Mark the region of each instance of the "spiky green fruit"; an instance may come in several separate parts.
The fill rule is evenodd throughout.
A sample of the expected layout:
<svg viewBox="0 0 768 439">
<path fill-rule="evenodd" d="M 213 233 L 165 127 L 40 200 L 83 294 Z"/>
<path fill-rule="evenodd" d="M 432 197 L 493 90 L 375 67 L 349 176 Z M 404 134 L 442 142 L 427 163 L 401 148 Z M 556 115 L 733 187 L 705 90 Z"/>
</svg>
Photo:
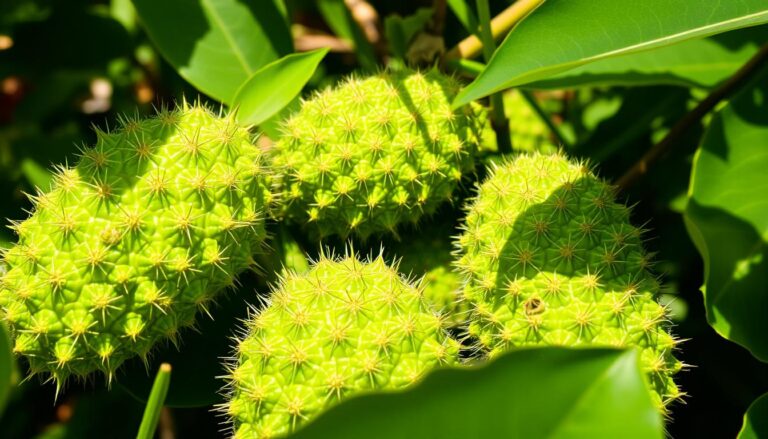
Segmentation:
<svg viewBox="0 0 768 439">
<path fill-rule="evenodd" d="M 284 135 L 273 147 L 273 161 L 283 175 L 284 214 L 291 221 L 308 225 L 313 233 L 321 238 L 330 235 L 345 237 L 352 233 L 363 238 L 375 233 L 394 232 L 397 225 L 406 222 L 416 223 L 423 215 L 433 213 L 438 205 L 449 199 L 465 172 L 473 168 L 473 155 L 476 145 L 473 111 L 469 106 L 453 111 L 450 104 L 460 87 L 456 81 L 434 70 L 423 72 L 406 70 L 384 72 L 362 79 L 352 77 L 336 88 L 322 92 L 304 103 L 299 111 L 283 124 Z"/>
<path fill-rule="evenodd" d="M 27 357 L 32 373 L 49 372 L 59 384 L 71 375 L 82 376 L 98 370 L 110 376 L 123 361 L 136 355 L 144 357 L 159 340 L 169 338 L 174 341 L 180 327 L 192 325 L 197 310 L 204 310 L 217 292 L 234 283 L 235 275 L 250 266 L 265 237 L 264 213 L 272 197 L 260 151 L 253 145 L 250 133 L 234 124 L 234 119 L 217 117 L 205 108 L 185 105 L 183 109 L 161 112 L 154 118 L 124 121 L 120 129 L 111 133 L 99 132 L 95 147 L 83 150 L 76 167 L 59 169 L 53 189 L 34 197 L 35 208 L 30 218 L 14 225 L 19 241 L 4 257 L 9 269 L 0 282 L 0 303 L 3 315 L 15 334 L 15 351 Z"/>
<path fill-rule="evenodd" d="M 371 390 L 404 388 L 417 381 L 429 370 L 439 365 L 453 363 L 457 352 L 457 344 L 444 333 L 442 319 L 424 303 L 419 286 L 409 283 L 379 257 L 369 262 L 361 261 L 354 255 L 337 260 L 322 257 L 304 274 L 287 273 L 272 294 L 270 305 L 247 323 L 247 336 L 237 345 L 237 358 L 231 368 L 230 394 L 225 409 L 233 421 L 235 438 L 263 438 L 286 434 L 342 399 Z"/>
<path fill-rule="evenodd" d="M 404 236 L 402 240 L 390 248 L 393 255 L 400 258 L 399 267 L 401 272 L 417 277 L 421 277 L 424 290 L 423 296 L 426 302 L 435 310 L 443 314 L 448 326 L 455 327 L 461 325 L 467 317 L 467 305 L 460 293 L 462 285 L 461 277 L 452 267 L 453 261 L 451 235 L 453 231 L 452 223 L 444 224 L 430 224 L 412 234 Z"/>
<path fill-rule="evenodd" d="M 638 348 L 657 404 L 662 410 L 666 404 L 681 395 L 671 377 L 682 367 L 672 354 L 678 341 L 668 332 L 665 309 L 654 300 L 659 285 L 648 271 L 650 257 L 642 249 L 641 231 L 630 224 L 628 208 L 615 202 L 612 187 L 596 177 L 583 164 L 572 162 L 561 155 L 522 155 L 497 166 L 480 188 L 468 211 L 464 232 L 457 242 L 461 256 L 456 266 L 466 275 L 465 296 L 471 307 L 469 334 L 477 339 L 481 347 L 492 355 L 512 346 L 541 345 L 602 345 Z"/>
</svg>

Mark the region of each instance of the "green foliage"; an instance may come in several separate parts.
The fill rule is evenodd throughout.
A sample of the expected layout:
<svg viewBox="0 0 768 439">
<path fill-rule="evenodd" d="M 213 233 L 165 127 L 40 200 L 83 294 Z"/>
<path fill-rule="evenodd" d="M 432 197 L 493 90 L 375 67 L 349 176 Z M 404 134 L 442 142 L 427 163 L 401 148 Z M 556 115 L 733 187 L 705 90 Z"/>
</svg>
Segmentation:
<svg viewBox="0 0 768 439">
<path fill-rule="evenodd" d="M 233 285 L 235 275 L 254 264 L 252 255 L 260 249 L 265 237 L 265 212 L 271 201 L 269 179 L 259 151 L 252 145 L 250 132 L 236 126 L 231 118 L 219 118 L 203 107 L 186 105 L 181 110 L 164 110 L 151 119 L 124 119 L 120 129 L 111 133 L 99 132 L 95 147 L 83 149 L 76 167 L 60 167 L 51 190 L 32 197 L 36 209 L 30 218 L 13 225 L 20 241 L 4 255 L 8 270 L 0 284 L 0 303 L 15 338 L 14 351 L 27 357 L 32 373 L 49 372 L 60 386 L 71 375 L 81 377 L 98 370 L 111 378 L 117 366 L 135 355 L 145 357 L 158 340 L 176 339 L 179 328 L 192 325 L 198 309 L 207 311 L 216 292 Z"/>
<path fill-rule="evenodd" d="M 477 340 L 478 348 L 494 355 L 512 347 L 532 345 L 595 346 L 635 347 L 640 351 L 643 368 L 655 393 L 654 403 L 661 409 L 681 395 L 670 376 L 681 369 L 681 363 L 671 355 L 677 341 L 665 331 L 665 309 L 655 302 L 654 295 L 658 290 L 657 282 L 647 271 L 650 261 L 641 244 L 641 231 L 629 225 L 629 209 L 614 202 L 611 187 L 594 176 L 584 164 L 568 161 L 563 155 L 524 155 L 495 167 L 488 179 L 479 186 L 478 193 L 469 208 L 463 233 L 457 241 L 461 256 L 456 265 L 467 278 L 463 293 L 471 308 L 468 333 Z"/>
<path fill-rule="evenodd" d="M 352 396 L 376 389 L 399 389 L 413 384 L 434 366 L 454 363 L 458 348 L 443 330 L 443 321 L 431 311 L 423 300 L 419 289 L 402 278 L 379 257 L 370 261 L 360 261 L 355 254 L 340 259 L 321 257 L 306 274 L 287 272 L 272 294 L 269 306 L 247 323 L 247 334 L 236 346 L 237 357 L 230 374 L 231 395 L 224 411 L 233 418 L 235 438 L 281 436 L 317 416 L 322 410 Z"/>
<path fill-rule="evenodd" d="M 718 0 L 700 0 L 694 8 L 688 0 L 650 0 L 629 3 L 610 0 L 548 0 L 509 34 L 481 75 L 457 97 L 455 105 L 462 105 L 502 89 L 537 81 L 594 61 L 666 46 L 673 43 L 768 22 L 768 8 L 763 0 L 751 0 L 723 3 Z M 569 38 L 550 38 L 554 29 L 566 34 Z"/>
<path fill-rule="evenodd" d="M 574 68 L 552 77 L 526 85 L 535 88 L 560 88 L 615 85 L 626 86 L 639 86 L 657 84 L 668 84 L 708 88 L 713 87 L 736 72 L 744 63 L 756 53 L 760 45 L 768 36 L 768 25 L 731 32 L 707 38 L 689 40 L 654 50 L 638 52 L 599 60 Z"/>
<path fill-rule="evenodd" d="M 145 409 L 151 415 L 140 435 L 150 437 L 161 406 L 165 407 L 156 432 L 185 438 L 230 435 L 214 405 L 239 412 L 241 431 L 270 426 L 312 437 L 661 437 L 736 437 L 761 437 L 765 431 L 768 360 L 765 192 L 768 186 L 765 113 L 768 12 L 763 0 L 718 1 L 508 0 L 366 0 L 0 0 L 0 217 L 22 219 L 21 238 L 0 226 L 0 245 L 12 272 L 0 280 L 0 318 L 13 321 L 7 339 L 0 336 L 0 426 L 0 437 L 134 437 Z M 210 123 L 185 123 L 176 135 L 139 134 L 131 127 L 161 123 L 152 108 L 184 107 L 185 96 L 230 116 L 203 115 Z M 365 254 L 379 254 L 393 265 L 345 259 L 365 280 L 351 279 L 324 255 L 352 244 Z M 383 318 L 381 302 L 358 300 L 355 290 L 374 297 L 405 290 L 413 300 Z M 361 336 L 328 350 L 321 331 L 345 320 Z M 64 375 L 82 376 L 87 368 L 106 372 L 71 382 L 66 391 L 24 376 L 46 369 L 59 385 Z M 160 364 L 174 364 L 164 403 L 148 401 Z M 553 156 L 524 179 L 508 169 L 533 158 L 519 153 L 559 151 Z M 236 335 L 248 351 L 226 361 L 238 325 L 271 318 L 264 328 Z M 432 324 L 426 331 L 402 338 L 409 325 L 391 321 L 396 313 Z M 452 113 L 450 103 L 471 79 L 465 102 L 489 93 L 493 95 Z M 148 216 L 139 233 L 113 233 L 140 210 Z M 49 189 L 75 173 L 80 180 L 66 201 Z M 614 188 L 562 158 L 565 153 L 622 185 Z M 388 326 L 398 337 L 384 350 L 367 333 Z M 282 350 L 261 362 L 256 332 Z M 658 406 L 685 391 L 689 404 L 669 405 L 663 413 L 674 420 L 663 425 Z M 220 151 L 232 134 L 241 141 L 236 151 L 202 156 L 195 149 Z M 82 163 L 104 155 L 103 172 L 91 179 Z M 300 283 L 305 294 L 290 295 L 302 312 L 285 314 L 287 292 Z M 125 146 L 143 144 L 154 150 L 151 161 L 138 157 Z M 277 194 L 274 222 L 266 217 L 272 181 Z M 319 275 L 336 293 L 316 300 Z M 338 388 L 341 375 L 362 363 L 346 388 Z M 462 362 L 426 372 L 458 351 Z M 162 198 L 138 186 L 161 186 L 174 183 Z M 630 183 L 620 177 L 635 165 L 645 173 Z M 690 110 L 721 100 L 711 116 Z M 206 127 L 224 123 L 232 132 L 213 136 Z M 252 176 L 259 181 L 256 195 L 240 188 Z M 540 176 L 578 173 L 573 183 Z M 491 33 L 507 39 L 494 55 Z M 644 161 L 655 144 L 663 151 L 656 160 Z M 194 320 L 194 327 L 178 340 L 172 335 Z M 28 350 L 18 371 L 12 354 Z M 480 197 L 473 199 L 472 183 L 483 182 Z M 482 52 L 488 66 L 467 57 Z M 672 377 L 683 362 L 696 366 Z M 395 366 L 371 368 L 374 358 Z M 605 345 L 627 346 L 625 351 L 604 350 Z M 676 141 L 658 144 L 670 132 Z M 314 320 L 301 327 L 302 313 Z M 316 369 L 301 358 L 310 353 Z M 227 380 L 233 391 L 219 393 Z M 666 319 L 675 321 L 674 339 Z"/>
<path fill-rule="evenodd" d="M 334 89 L 323 91 L 302 105 L 302 109 L 284 122 L 285 135 L 274 145 L 273 162 L 283 175 L 284 216 L 290 221 L 305 225 L 317 236 L 339 235 L 345 237 L 351 234 L 366 238 L 373 234 L 393 232 L 400 223 L 416 223 L 422 216 L 432 214 L 441 203 L 449 200 L 464 173 L 472 169 L 476 140 L 472 108 L 468 106 L 456 111 L 451 110 L 450 101 L 460 86 L 453 79 L 433 70 L 422 72 L 405 70 L 384 72 L 362 79 L 353 77 Z"/>
<path fill-rule="evenodd" d="M 265 66 L 253 74 L 242 86 L 237 92 L 233 101 L 233 107 L 237 109 L 237 119 L 240 124 L 246 125 L 250 124 L 257 125 L 265 121 L 280 111 L 296 97 L 314 73 L 317 67 L 327 52 L 327 48 L 305 53 L 289 55 Z"/>
<path fill-rule="evenodd" d="M 768 207 L 766 171 L 768 167 L 768 156 L 764 152 L 768 142 L 768 115 L 765 111 L 765 98 L 768 94 L 768 67 L 760 74 L 712 118 L 694 162 L 685 217 L 692 238 L 705 262 L 704 290 L 708 320 L 720 334 L 744 346 L 763 361 L 768 361 L 768 322 L 765 318 L 765 311 L 768 307 Z"/>
<path fill-rule="evenodd" d="M 240 86 L 263 66 L 291 52 L 293 48 L 291 36 L 280 6 L 281 0 L 260 0 L 256 2 L 245 2 L 238 0 L 133 0 L 144 28 L 167 60 L 178 70 L 179 74 L 201 91 L 225 103 L 231 104 Z"/>
<path fill-rule="evenodd" d="M 352 398 L 335 407 L 292 437 L 299 438 L 394 438 L 461 437 L 560 438 L 663 438 L 661 420 L 645 390 L 642 376 L 638 369 L 636 352 L 604 349 L 570 350 L 560 348 L 516 349 L 481 367 L 436 371 L 410 390 Z"/>
<path fill-rule="evenodd" d="M 755 401 L 749 408 L 744 417 L 744 423 L 737 439 L 758 439 L 768 436 L 768 394 L 764 394 Z"/>
</svg>

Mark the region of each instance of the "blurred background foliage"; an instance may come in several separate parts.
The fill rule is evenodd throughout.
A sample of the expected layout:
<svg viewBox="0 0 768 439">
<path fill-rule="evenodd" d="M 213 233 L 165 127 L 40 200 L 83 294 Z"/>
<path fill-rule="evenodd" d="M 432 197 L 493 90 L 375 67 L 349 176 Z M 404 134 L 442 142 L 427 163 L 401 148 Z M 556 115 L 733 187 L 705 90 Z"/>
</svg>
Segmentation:
<svg viewBox="0 0 768 439">
<path fill-rule="evenodd" d="M 94 140 L 92 126 L 108 129 L 121 114 L 149 114 L 158 106 L 172 105 L 184 97 L 217 103 L 189 84 L 156 48 L 139 21 L 131 0 L 2 0 L 0 10 L 0 218 L 22 219 L 30 205 L 24 194 L 49 185 L 51 164 L 74 162 L 79 146 Z M 553 150 L 558 143 L 571 156 L 591 160 L 601 176 L 615 181 L 714 87 L 744 63 L 767 38 L 768 28 L 761 26 L 669 47 L 664 55 L 623 63 L 626 72 L 617 75 L 617 67 L 598 63 L 535 84 L 523 93 L 514 90 L 505 96 L 515 150 Z M 677 335 L 686 340 L 678 356 L 693 367 L 676 378 L 689 397 L 675 407 L 667 430 L 672 437 L 735 437 L 749 404 L 768 389 L 768 367 L 741 347 L 720 337 L 707 323 L 702 295 L 703 263 L 683 224 L 691 166 L 705 126 L 701 124 L 688 131 L 675 148 L 620 197 L 634 207 L 633 222 L 650 230 L 646 247 L 657 255 L 656 271 L 663 281 L 662 301 L 669 304 Z M 138 360 L 128 365 L 110 392 L 101 380 L 74 384 L 54 402 L 54 385 L 41 386 L 36 379 L 20 383 L 13 389 L 0 423 L 4 438 L 133 437 L 153 378 Z M 371 44 L 340 1 L 290 0 L 274 3 L 289 23 L 293 41 L 275 49 L 276 55 L 323 46 L 332 48 L 308 85 L 309 90 L 331 85 L 347 72 L 375 69 L 385 53 L 403 58 L 432 21 L 431 0 L 398 0 L 370 1 L 391 44 Z M 174 374 L 161 426 L 179 437 L 214 437 L 220 434 L 220 419 L 210 412 L 210 406 L 220 402 L 220 358 L 228 355 L 232 331 L 247 314 L 245 303 L 258 304 L 258 295 L 267 293 L 270 275 L 250 275 L 242 279 L 242 287 L 221 300 L 214 322 L 203 315 L 197 332 L 187 332 L 180 352 L 170 345 L 157 351 L 148 370 L 153 372 L 162 360 L 173 364 Z M 273 224 L 276 246 L 284 258 L 262 260 L 265 273 L 277 272 L 282 262 L 290 262 L 290 246 L 296 245 L 313 255 L 317 246 L 305 240 L 298 229 L 279 229 Z M 461 21 L 448 10 L 440 33 L 449 48 L 468 35 Z M 460 206 L 448 206 L 421 228 L 443 228 L 462 216 Z M 404 230 L 402 243 L 384 241 L 391 259 L 418 230 Z M 8 228 L 0 229 L 0 246 L 9 246 L 14 239 Z M 187 33 L 186 22 L 169 23 L 167 33 Z M 558 139 L 539 115 L 544 112 L 558 128 Z M 500 12 L 510 1 L 491 1 L 492 14 Z M 361 244 L 361 251 L 377 251 L 381 243 Z M 184 2 L 172 1 L 166 7 L 179 7 Z M 17 382 L 23 373 L 14 371 Z M 493 150 L 492 139 L 485 147 Z"/>
</svg>

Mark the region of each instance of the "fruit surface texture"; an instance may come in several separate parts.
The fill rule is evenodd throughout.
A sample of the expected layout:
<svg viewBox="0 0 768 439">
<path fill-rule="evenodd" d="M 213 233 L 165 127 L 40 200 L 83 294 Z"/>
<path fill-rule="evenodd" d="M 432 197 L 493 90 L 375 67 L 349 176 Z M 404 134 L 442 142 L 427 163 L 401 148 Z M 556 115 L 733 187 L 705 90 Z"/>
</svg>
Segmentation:
<svg viewBox="0 0 768 439">
<path fill-rule="evenodd" d="M 449 104 L 459 90 L 458 82 L 434 70 L 422 72 L 405 70 L 384 72 L 365 78 L 351 78 L 335 88 L 321 92 L 303 104 L 300 110 L 283 124 L 284 135 L 274 146 L 274 163 L 283 175 L 284 214 L 290 221 L 307 225 L 318 238 L 336 234 L 344 239 L 351 234 L 366 238 L 372 234 L 391 232 L 401 223 L 414 223 L 424 216 L 433 213 L 440 204 L 449 199 L 465 173 L 472 169 L 477 140 L 472 107 L 468 106 L 454 111 Z"/>
<path fill-rule="evenodd" d="M 472 308 L 468 333 L 477 342 L 479 350 L 492 356 L 510 347 L 536 345 L 637 347 L 641 352 L 641 361 L 659 409 L 681 396 L 671 376 L 681 369 L 681 363 L 672 355 L 677 341 L 668 331 L 665 309 L 654 300 L 659 285 L 649 271 L 650 258 L 642 248 L 641 231 L 630 224 L 628 208 L 614 201 L 613 188 L 592 174 L 588 167 L 559 155 L 523 155 L 495 166 L 487 180 L 479 186 L 477 195 L 469 207 L 463 233 L 457 243 L 460 258 L 456 265 L 466 278 L 465 297 Z"/>
<path fill-rule="evenodd" d="M 287 273 L 276 288 L 270 299 L 271 303 L 248 322 L 245 337 L 237 344 L 235 363 L 231 364 L 229 399 L 224 409 L 233 420 L 235 438 L 271 437 L 286 434 L 344 398 L 367 391 L 403 388 L 416 382 L 429 370 L 439 365 L 455 363 L 458 344 L 446 335 L 442 318 L 423 301 L 420 288 L 404 279 L 380 257 L 364 262 L 353 255 L 338 259 L 322 257 L 305 274 Z"/>
<path fill-rule="evenodd" d="M 0 282 L 0 303 L 3 315 L 15 334 L 15 351 L 28 359 L 31 373 L 48 372 L 60 384 L 70 376 L 81 377 L 100 370 L 111 379 L 114 370 L 127 359 L 137 355 L 145 357 L 156 342 L 167 338 L 175 343 L 179 328 L 192 325 L 198 309 L 206 311 L 217 292 L 234 284 L 236 275 L 253 264 L 252 255 L 260 249 L 265 237 L 264 220 L 272 197 L 261 153 L 254 147 L 248 130 L 236 126 L 230 117 L 220 117 L 199 106 L 184 104 L 183 109 L 162 111 L 148 119 L 125 119 L 114 133 L 98 132 L 94 147 L 84 148 L 75 167 L 60 167 L 51 190 L 33 197 L 35 208 L 28 220 L 14 224 L 19 242 L 4 255 L 9 269 Z"/>
</svg>

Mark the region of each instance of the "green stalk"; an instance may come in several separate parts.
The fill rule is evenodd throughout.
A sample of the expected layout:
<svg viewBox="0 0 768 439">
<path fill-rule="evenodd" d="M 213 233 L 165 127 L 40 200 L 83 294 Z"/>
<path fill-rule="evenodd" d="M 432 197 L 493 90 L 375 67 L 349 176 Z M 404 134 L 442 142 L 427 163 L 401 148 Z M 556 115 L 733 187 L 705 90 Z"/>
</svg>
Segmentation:
<svg viewBox="0 0 768 439">
<path fill-rule="evenodd" d="M 476 61 L 465 59 L 455 59 L 446 61 L 446 65 L 447 69 L 454 71 L 462 75 L 467 76 L 473 78 L 478 76 L 482 72 L 485 67 L 485 64 Z"/>
<path fill-rule="evenodd" d="M 137 439 L 153 439 L 168 390 L 170 382 L 171 372 L 171 365 L 167 363 L 162 363 L 156 376 L 143 416 L 137 436 Z"/>
<path fill-rule="evenodd" d="M 503 99 L 502 93 L 495 93 L 490 96 L 491 110 L 491 124 L 496 134 L 498 150 L 501 154 L 509 153 L 512 151 L 511 138 L 509 130 L 509 122 L 505 115 Z M 477 0 L 478 18 L 480 26 L 480 36 L 482 44 L 483 54 L 486 62 L 490 61 L 496 48 L 496 44 L 492 34 L 490 12 L 489 4 L 488 0 Z"/>
</svg>

